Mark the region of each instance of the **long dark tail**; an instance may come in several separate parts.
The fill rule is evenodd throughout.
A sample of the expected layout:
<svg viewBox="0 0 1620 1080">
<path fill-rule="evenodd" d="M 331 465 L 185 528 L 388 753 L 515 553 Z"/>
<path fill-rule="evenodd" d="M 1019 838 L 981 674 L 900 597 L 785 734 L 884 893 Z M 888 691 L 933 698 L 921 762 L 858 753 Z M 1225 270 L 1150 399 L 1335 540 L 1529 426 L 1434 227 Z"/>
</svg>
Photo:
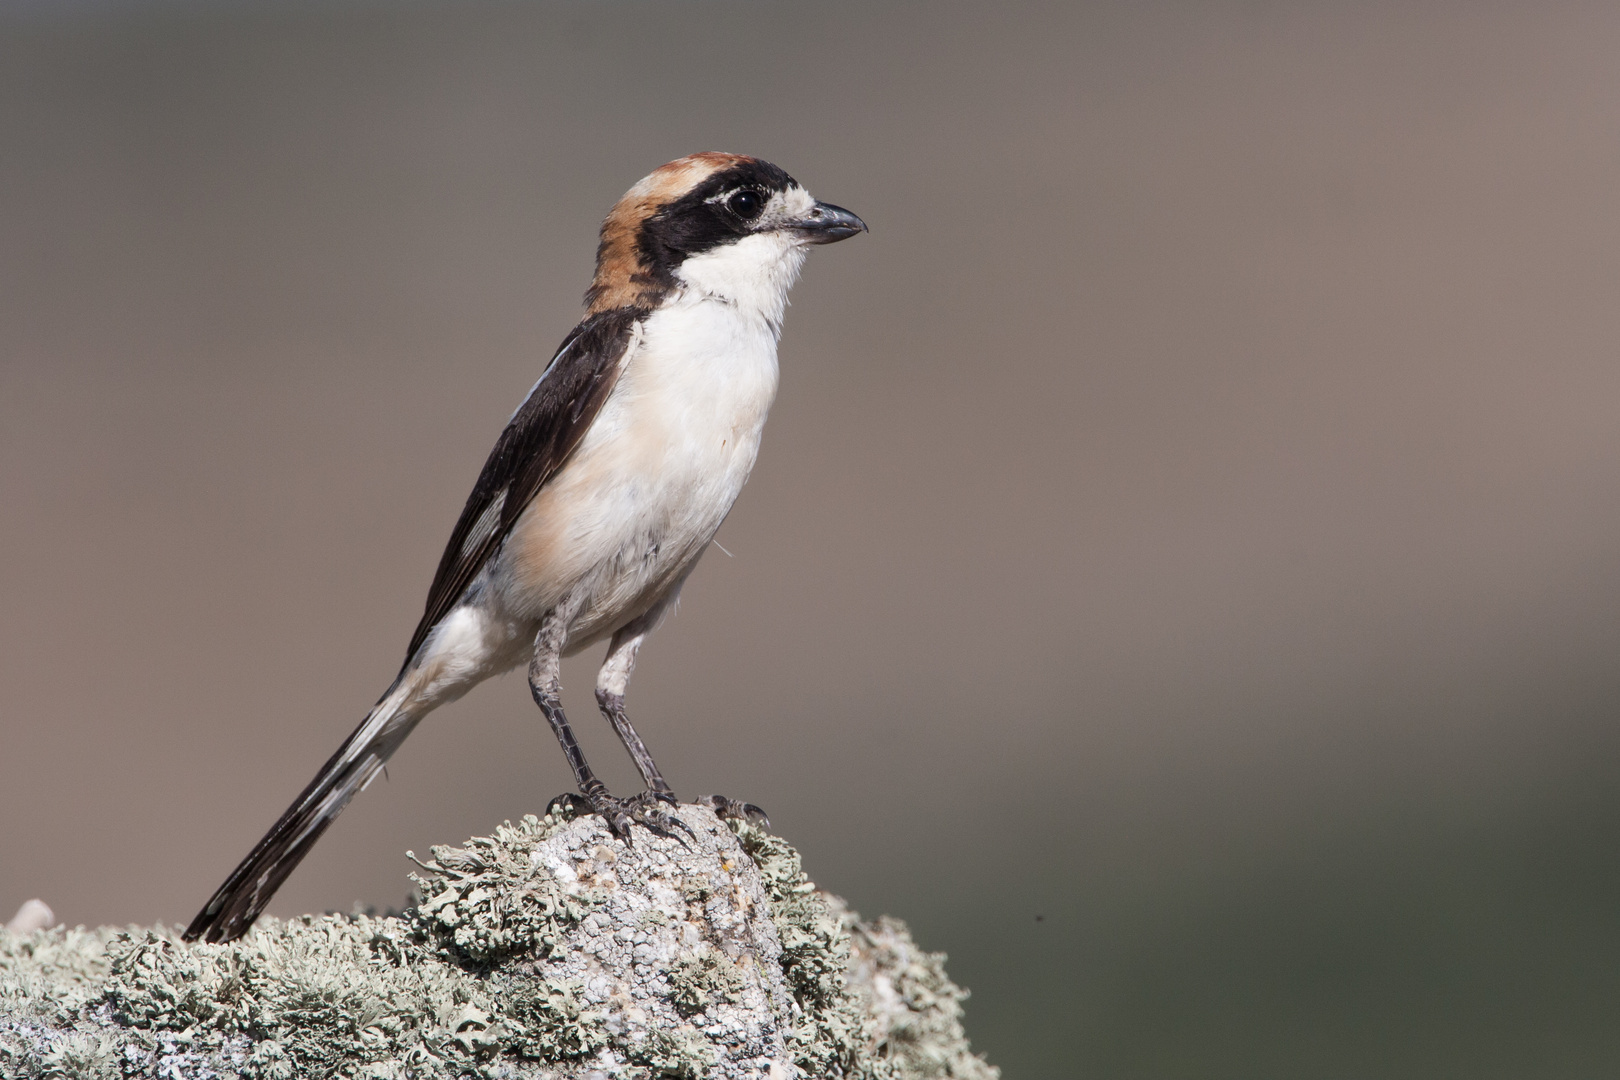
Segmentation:
<svg viewBox="0 0 1620 1080">
<path fill-rule="evenodd" d="M 418 719 L 401 711 L 392 689 L 324 766 L 308 786 L 226 880 L 188 926 L 182 937 L 189 941 L 228 942 L 247 932 L 280 886 L 351 799 L 372 780 Z"/>
</svg>

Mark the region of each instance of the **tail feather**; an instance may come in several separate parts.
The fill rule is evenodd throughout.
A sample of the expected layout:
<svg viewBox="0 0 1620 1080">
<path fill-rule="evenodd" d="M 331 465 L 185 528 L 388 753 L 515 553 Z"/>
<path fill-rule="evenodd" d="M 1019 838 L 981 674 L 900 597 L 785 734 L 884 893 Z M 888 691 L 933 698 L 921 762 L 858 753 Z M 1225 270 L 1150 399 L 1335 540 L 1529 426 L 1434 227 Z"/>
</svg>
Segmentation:
<svg viewBox="0 0 1620 1080">
<path fill-rule="evenodd" d="M 391 706 L 392 692 L 374 709 L 197 914 L 182 936 L 187 941 L 229 942 L 243 935 L 265 908 L 276 891 L 356 793 L 364 788 L 376 775 L 415 722 Z"/>
</svg>

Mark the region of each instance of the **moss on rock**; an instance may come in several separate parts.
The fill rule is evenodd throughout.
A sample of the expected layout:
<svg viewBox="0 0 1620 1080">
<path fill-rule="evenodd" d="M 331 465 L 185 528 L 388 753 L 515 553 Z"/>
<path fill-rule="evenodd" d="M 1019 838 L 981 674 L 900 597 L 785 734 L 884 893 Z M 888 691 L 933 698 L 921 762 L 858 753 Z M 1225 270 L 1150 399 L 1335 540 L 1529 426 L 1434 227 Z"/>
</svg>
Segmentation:
<svg viewBox="0 0 1620 1080">
<path fill-rule="evenodd" d="M 261 920 L 243 939 L 225 945 L 185 944 L 171 928 L 0 932 L 0 1075 L 26 1080 L 50 1077 L 430 1078 L 605 1077 L 645 1080 L 661 1077 L 993 1078 L 996 1071 L 970 1053 L 959 1022 L 962 992 L 944 977 L 943 957 L 917 951 L 899 922 L 860 923 L 837 899 L 816 891 L 789 844 L 751 825 L 721 822 L 701 807 L 680 808 L 695 834 L 688 843 L 638 834 L 632 847 L 614 841 L 595 818 L 530 817 L 455 848 L 435 848 L 416 879 L 421 901 L 397 917 L 361 913 Z"/>
</svg>

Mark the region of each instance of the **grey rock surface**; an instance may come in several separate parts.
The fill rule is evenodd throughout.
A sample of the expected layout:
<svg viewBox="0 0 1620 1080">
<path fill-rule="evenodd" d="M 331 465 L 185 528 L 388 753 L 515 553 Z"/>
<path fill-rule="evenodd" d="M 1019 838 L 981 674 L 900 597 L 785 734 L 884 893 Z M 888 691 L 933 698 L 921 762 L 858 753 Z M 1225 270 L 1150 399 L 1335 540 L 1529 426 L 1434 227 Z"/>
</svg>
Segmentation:
<svg viewBox="0 0 1620 1080">
<path fill-rule="evenodd" d="M 591 1080 L 669 1077 L 782 1080 L 795 1077 L 990 1080 L 999 1074 L 970 1050 L 960 1022 L 963 992 L 945 977 L 942 956 L 918 950 L 898 920 L 862 921 L 807 880 L 792 847 L 751 824 L 722 821 L 704 807 L 678 808 L 693 834 L 672 840 L 637 829 L 632 846 L 613 839 L 598 817 L 531 816 L 457 848 L 437 848 L 416 879 L 421 900 L 400 916 L 333 915 L 262 921 L 245 938 L 227 945 L 185 944 L 171 928 L 0 930 L 0 1077 L 314 1078 L 521 1077 Z"/>
</svg>

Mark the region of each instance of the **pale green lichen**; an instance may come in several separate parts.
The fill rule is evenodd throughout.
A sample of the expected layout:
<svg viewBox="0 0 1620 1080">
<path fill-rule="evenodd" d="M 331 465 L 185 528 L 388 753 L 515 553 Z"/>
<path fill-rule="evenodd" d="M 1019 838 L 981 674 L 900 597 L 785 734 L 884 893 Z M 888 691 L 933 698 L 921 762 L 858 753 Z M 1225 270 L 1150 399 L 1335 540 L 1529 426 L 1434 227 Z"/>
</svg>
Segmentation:
<svg viewBox="0 0 1620 1080">
<path fill-rule="evenodd" d="M 0 931 L 0 1075 L 8 1079 L 238 1076 L 255 1080 L 348 1077 L 371 1080 L 579 1075 L 598 1068 L 622 1080 L 714 1076 L 722 1045 L 708 1033 L 718 1010 L 732 1009 L 777 959 L 772 948 L 732 955 L 705 939 L 666 964 L 652 986 L 665 986 L 673 1023 L 628 1028 L 605 1013 L 600 989 L 585 994 L 584 943 L 673 927 L 715 894 L 713 881 L 692 873 L 674 883 L 689 911 L 648 908 L 612 924 L 602 886 L 587 872 L 559 878 L 543 865 L 538 848 L 569 822 L 563 815 L 508 824 L 459 848 L 436 848 L 416 880 L 421 902 L 398 917 L 361 913 L 262 920 L 244 939 L 225 945 L 183 944 L 171 929 L 46 930 L 19 936 Z M 789 844 L 753 826 L 734 822 L 731 830 L 759 870 L 781 948 L 779 981 L 793 1000 L 779 1027 L 801 1077 L 852 1080 L 993 1080 L 996 1071 L 969 1052 L 960 1026 L 962 992 L 944 976 L 943 956 L 918 951 L 898 921 L 861 924 L 836 899 L 816 891 Z"/>
<path fill-rule="evenodd" d="M 811 1077 L 836 1076 L 860 1080 L 886 1080 L 891 1074 L 883 1060 L 862 1052 L 866 1046 L 863 1016 L 856 998 L 847 991 L 845 975 L 849 965 L 850 938 L 844 910 L 834 907 L 805 874 L 799 854 L 785 841 L 746 821 L 731 822 L 740 843 L 759 868 L 772 906 L 772 915 L 782 947 L 783 973 L 799 1008 L 799 1016 L 787 1036 L 797 1067 Z"/>
<path fill-rule="evenodd" d="M 100 999 L 109 970 L 105 947 L 118 932 L 114 927 L 97 930 L 55 928 L 17 936 L 0 929 L 0 1017 L 11 1021 L 0 1025 L 0 1075 L 8 1078 L 119 1077 L 120 1041 L 114 1032 L 96 1027 L 77 1031 L 74 1025 L 85 1010 Z M 54 1033 L 41 1053 L 33 1053 L 29 1036 L 45 1032 Z"/>
<path fill-rule="evenodd" d="M 708 949 L 696 955 L 678 957 L 666 973 L 670 984 L 670 999 L 682 1016 L 691 1016 L 703 1011 L 716 1002 L 735 1002 L 745 982 L 735 961 L 722 953 Z"/>
<path fill-rule="evenodd" d="M 534 848 L 552 834 L 567 818 L 549 815 L 543 820 L 530 815 L 517 826 L 505 822 L 492 837 L 474 837 L 461 848 L 433 847 L 433 862 L 422 865 L 428 876 L 412 875 L 421 898 L 413 913 L 427 922 L 436 937 L 460 956 L 477 964 L 491 964 L 508 955 L 545 956 L 557 943 L 564 929 L 582 917 L 591 897 L 567 897 L 551 877 L 537 873 L 531 858 Z"/>
<path fill-rule="evenodd" d="M 633 1063 L 646 1066 L 651 1070 L 648 1080 L 697 1080 L 718 1062 L 713 1046 L 690 1024 L 676 1029 L 654 1032 L 643 1042 L 627 1048 L 627 1058 Z"/>
<path fill-rule="evenodd" d="M 1000 1072 L 971 1050 L 961 1023 L 962 1005 L 969 993 L 945 977 L 945 954 L 917 950 L 903 921 L 887 917 L 865 924 L 837 898 L 818 891 L 803 871 L 800 855 L 780 838 L 748 823 L 732 822 L 733 832 L 760 870 L 772 902 L 772 914 L 783 947 L 783 971 L 804 1015 L 789 1039 L 799 1068 L 810 1076 L 839 1076 L 880 1080 L 995 1080 Z"/>
<path fill-rule="evenodd" d="M 850 982 L 858 987 L 871 1056 L 889 1063 L 894 1080 L 994 1080 L 1000 1073 L 980 1056 L 971 1053 L 962 1022 L 962 1003 L 969 993 L 945 976 L 945 953 L 930 953 L 916 947 L 904 922 L 884 915 L 873 922 L 852 921 Z"/>
<path fill-rule="evenodd" d="M 82 984 L 103 974 L 99 998 L 84 989 L 60 1002 L 57 1019 L 99 1002 L 150 1056 L 165 1038 L 217 1053 L 227 1053 L 235 1041 L 251 1047 L 237 1064 L 243 1077 L 381 1076 L 399 1069 L 417 1076 L 499 1075 L 501 1059 L 567 1060 L 596 1052 L 607 1038 L 576 1005 L 576 988 L 520 967 L 502 968 L 495 962 L 508 955 L 543 956 L 567 924 L 577 921 L 589 907 L 589 898 L 563 897 L 549 877 L 535 874 L 529 855 L 561 821 L 530 817 L 460 848 L 438 848 L 417 882 L 425 901 L 400 917 L 313 915 L 286 921 L 263 919 L 245 938 L 227 945 L 184 944 L 166 929 L 124 932 L 102 941 L 104 955 L 92 963 L 83 947 L 71 954 Z"/>
<path fill-rule="evenodd" d="M 17 936 L 0 930 L 0 1012 L 52 1022 L 60 1022 L 100 995 L 110 969 L 105 950 L 108 942 L 121 931 L 114 927 L 97 930 L 57 928 Z"/>
</svg>

